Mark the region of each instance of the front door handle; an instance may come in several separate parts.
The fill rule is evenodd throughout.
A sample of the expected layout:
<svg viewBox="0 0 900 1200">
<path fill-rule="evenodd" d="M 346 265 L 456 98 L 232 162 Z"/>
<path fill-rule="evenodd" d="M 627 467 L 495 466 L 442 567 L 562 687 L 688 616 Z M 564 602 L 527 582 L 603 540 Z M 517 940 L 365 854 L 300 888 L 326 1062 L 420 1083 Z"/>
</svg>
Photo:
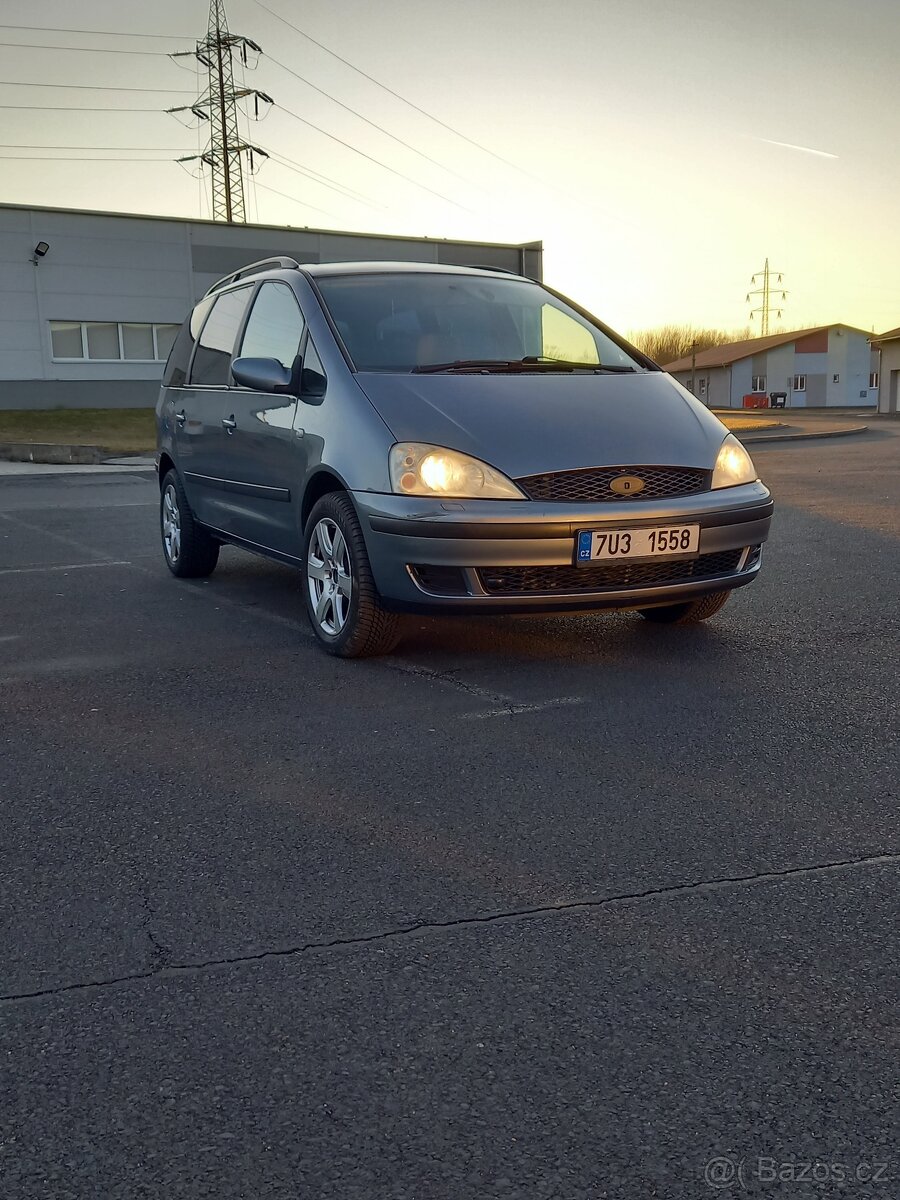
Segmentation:
<svg viewBox="0 0 900 1200">
<path fill-rule="evenodd" d="M 230 433 L 236 429 L 237 424 L 233 414 L 231 416 L 222 420 L 223 427 Z"/>
<path fill-rule="evenodd" d="M 183 427 L 186 421 L 186 416 L 184 410 L 182 410 L 175 414 L 175 420 L 179 427 Z"/>
</svg>

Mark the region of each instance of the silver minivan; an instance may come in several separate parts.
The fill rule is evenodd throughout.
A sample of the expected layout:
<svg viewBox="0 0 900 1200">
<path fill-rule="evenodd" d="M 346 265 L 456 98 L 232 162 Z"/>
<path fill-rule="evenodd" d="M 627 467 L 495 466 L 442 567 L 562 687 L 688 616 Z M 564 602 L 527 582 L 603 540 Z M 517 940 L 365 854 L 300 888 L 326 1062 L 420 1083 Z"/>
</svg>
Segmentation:
<svg viewBox="0 0 900 1200">
<path fill-rule="evenodd" d="M 757 577 L 774 505 L 746 450 L 707 408 L 650 360 L 577 305 L 533 280 L 485 269 L 384 262 L 301 265 L 279 257 L 249 266 L 215 283 L 184 323 L 167 362 L 157 409 L 161 528 L 165 560 L 176 577 L 201 577 L 213 572 L 223 542 L 295 565 L 305 574 L 304 596 L 312 628 L 326 650 L 347 657 L 387 653 L 395 646 L 402 612 L 497 614 L 631 609 L 650 621 L 684 625 L 704 620 L 720 610 L 732 591 Z"/>
</svg>

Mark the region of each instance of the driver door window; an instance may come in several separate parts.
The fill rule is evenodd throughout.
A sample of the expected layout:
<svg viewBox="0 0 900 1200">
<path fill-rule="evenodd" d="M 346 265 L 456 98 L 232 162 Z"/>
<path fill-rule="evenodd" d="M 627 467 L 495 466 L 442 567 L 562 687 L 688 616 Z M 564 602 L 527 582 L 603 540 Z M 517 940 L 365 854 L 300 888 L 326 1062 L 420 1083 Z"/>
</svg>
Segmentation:
<svg viewBox="0 0 900 1200">
<path fill-rule="evenodd" d="M 261 284 L 246 326 L 240 352 L 240 357 L 274 358 L 289 370 L 293 368 L 305 326 L 304 318 L 292 290 L 288 285 L 274 281 Z"/>
</svg>

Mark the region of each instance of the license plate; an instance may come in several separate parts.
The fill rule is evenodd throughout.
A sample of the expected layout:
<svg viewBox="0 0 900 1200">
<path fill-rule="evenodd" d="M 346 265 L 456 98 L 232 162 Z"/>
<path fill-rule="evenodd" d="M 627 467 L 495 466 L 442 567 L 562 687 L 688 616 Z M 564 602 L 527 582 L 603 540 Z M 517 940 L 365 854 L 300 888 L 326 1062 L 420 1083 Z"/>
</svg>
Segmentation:
<svg viewBox="0 0 900 1200">
<path fill-rule="evenodd" d="M 623 559 L 677 557 L 692 555 L 699 552 L 700 525 L 680 526 L 666 526 L 621 530 L 581 531 L 577 534 L 576 555 L 578 564 Z"/>
</svg>

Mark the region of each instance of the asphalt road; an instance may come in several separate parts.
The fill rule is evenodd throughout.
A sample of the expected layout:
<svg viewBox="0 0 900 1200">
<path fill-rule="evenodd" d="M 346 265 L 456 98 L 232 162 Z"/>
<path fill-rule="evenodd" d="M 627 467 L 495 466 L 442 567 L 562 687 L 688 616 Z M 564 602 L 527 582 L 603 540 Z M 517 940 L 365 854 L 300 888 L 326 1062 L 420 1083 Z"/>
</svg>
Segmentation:
<svg viewBox="0 0 900 1200">
<path fill-rule="evenodd" d="M 336 1197 L 345 1200 L 651 1197 L 900 1195 L 898 1133 L 898 663 L 900 659 L 900 427 L 845 439 L 755 449 L 756 461 L 780 502 L 762 576 L 707 627 L 667 630 L 626 615 L 548 620 L 415 621 L 394 658 L 351 664 L 318 651 L 300 613 L 298 575 L 230 549 L 210 582 L 180 583 L 167 574 L 158 544 L 155 483 L 144 474 L 0 479 L 0 1198 Z"/>
</svg>

